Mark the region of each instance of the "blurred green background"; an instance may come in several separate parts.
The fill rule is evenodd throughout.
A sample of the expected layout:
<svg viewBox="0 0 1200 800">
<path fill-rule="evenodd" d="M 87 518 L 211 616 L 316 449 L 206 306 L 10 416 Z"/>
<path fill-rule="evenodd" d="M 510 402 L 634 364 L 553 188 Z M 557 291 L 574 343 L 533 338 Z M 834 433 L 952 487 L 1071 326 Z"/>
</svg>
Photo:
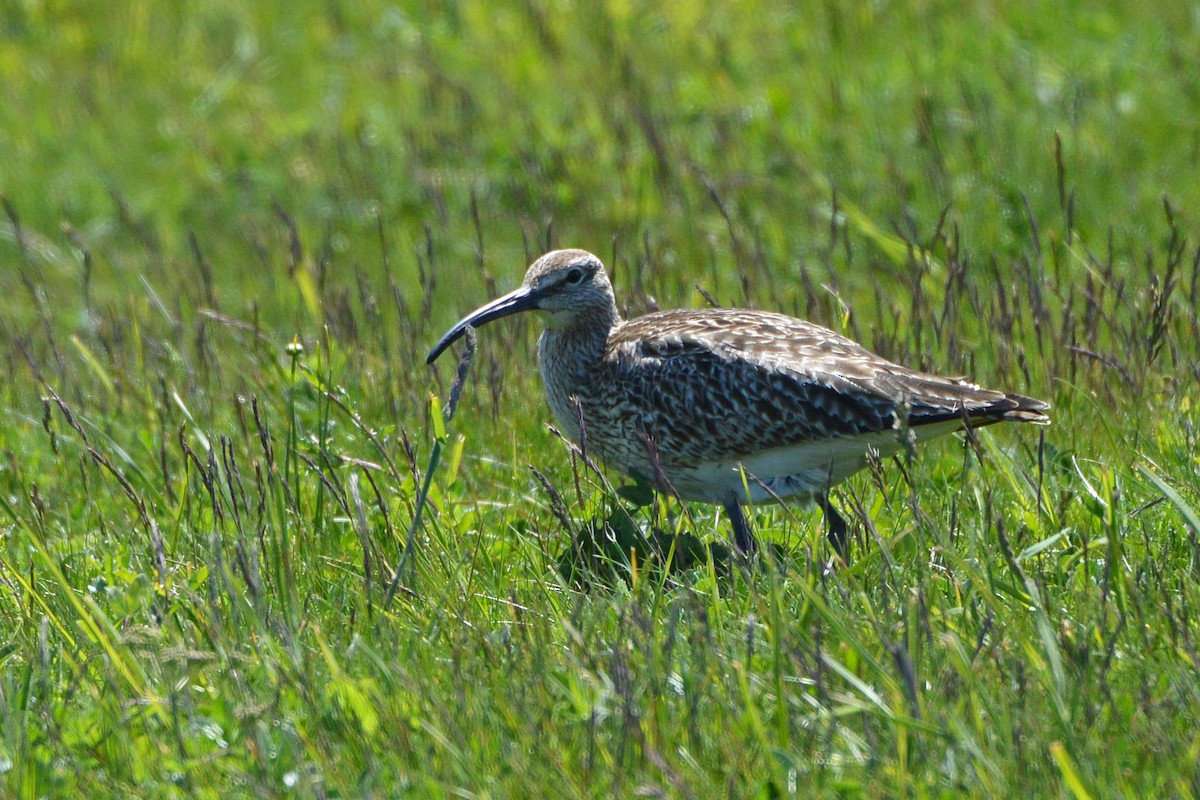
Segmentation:
<svg viewBox="0 0 1200 800">
<path fill-rule="evenodd" d="M 831 188 L 883 228 L 908 216 L 927 231 L 947 205 L 981 257 L 1009 252 L 1028 236 L 1028 209 L 1047 226 L 1063 228 L 1054 157 L 1057 131 L 1070 186 L 1086 180 L 1074 203 L 1078 228 L 1093 239 L 1139 237 L 1165 197 L 1190 210 L 1197 148 L 1196 9 L 1186 4 L 1039 4 L 1026 7 L 992 3 L 760 4 L 569 4 L 193 3 L 63 4 L 9 3 L 4 14 L 2 134 L 4 191 L 30 226 L 56 240 L 64 220 L 99 250 L 140 228 L 159 242 L 164 259 L 186 254 L 185 233 L 198 231 L 222 282 L 245 279 L 247 228 L 275 228 L 275 199 L 298 221 L 314 248 L 328 240 L 335 263 L 377 264 L 375 224 L 382 220 L 395 252 L 407 255 L 432 230 L 448 264 L 470 260 L 476 241 L 469 207 L 474 196 L 491 261 L 515 275 L 522 267 L 521 239 L 555 222 L 558 238 L 606 252 L 615 239 L 633 252 L 646 235 L 678 271 L 734 262 L 727 229 L 710 199 L 710 186 L 720 193 L 743 241 L 758 238 L 772 266 L 811 255 L 826 238 Z"/>
</svg>

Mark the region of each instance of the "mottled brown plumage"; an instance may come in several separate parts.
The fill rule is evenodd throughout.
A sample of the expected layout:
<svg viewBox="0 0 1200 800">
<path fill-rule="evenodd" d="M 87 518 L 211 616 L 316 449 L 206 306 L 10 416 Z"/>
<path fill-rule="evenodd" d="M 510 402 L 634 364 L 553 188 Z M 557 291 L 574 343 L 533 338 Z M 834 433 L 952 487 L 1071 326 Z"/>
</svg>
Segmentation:
<svg viewBox="0 0 1200 800">
<path fill-rule="evenodd" d="M 650 314 L 625 322 L 619 318 L 611 285 L 598 258 L 583 250 L 561 250 L 546 254 L 531 265 L 520 288 L 466 316 L 439 341 L 428 358 L 430 363 L 467 328 L 526 309 L 541 310 L 547 323 L 537 347 L 548 402 L 562 430 L 605 462 L 686 499 L 720 503 L 729 511 L 739 549 L 747 551 L 754 547 L 739 504 L 795 496 L 816 500 L 828 515 L 831 542 L 844 553 L 846 525 L 826 499 L 829 488 L 866 465 L 869 452 L 887 455 L 930 436 L 1007 420 L 1048 424 L 1045 402 L 903 367 L 824 327 L 780 314 L 738 309 L 675 310 Z"/>
</svg>

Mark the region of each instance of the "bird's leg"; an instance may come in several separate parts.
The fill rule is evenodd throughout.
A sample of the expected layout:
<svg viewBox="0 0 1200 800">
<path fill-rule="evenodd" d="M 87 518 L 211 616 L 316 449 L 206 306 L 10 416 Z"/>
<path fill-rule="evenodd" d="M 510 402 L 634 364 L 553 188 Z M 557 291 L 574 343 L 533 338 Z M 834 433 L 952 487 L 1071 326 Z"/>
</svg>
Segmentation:
<svg viewBox="0 0 1200 800">
<path fill-rule="evenodd" d="M 827 494 L 817 497 L 817 503 L 822 510 L 826 521 L 827 529 L 826 534 L 828 540 L 838 555 L 845 561 L 848 556 L 848 525 L 846 521 L 831 503 Z"/>
<path fill-rule="evenodd" d="M 750 530 L 740 505 L 735 498 L 724 503 L 724 507 L 729 517 L 734 536 L 734 543 L 740 555 L 749 556 L 753 554 L 756 548 L 756 542 Z"/>
</svg>

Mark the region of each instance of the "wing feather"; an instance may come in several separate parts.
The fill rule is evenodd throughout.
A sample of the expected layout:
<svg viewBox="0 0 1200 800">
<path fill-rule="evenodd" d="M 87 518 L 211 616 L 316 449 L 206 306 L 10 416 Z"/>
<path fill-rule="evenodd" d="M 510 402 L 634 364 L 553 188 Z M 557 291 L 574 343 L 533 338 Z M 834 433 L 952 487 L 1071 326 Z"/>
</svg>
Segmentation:
<svg viewBox="0 0 1200 800">
<path fill-rule="evenodd" d="M 660 443 L 660 449 L 682 461 L 718 459 L 746 455 L 768 448 L 838 437 L 856 437 L 896 428 L 901 417 L 914 427 L 960 418 L 977 425 L 1009 419 L 1046 422 L 1046 403 L 910 369 L 887 360 L 829 329 L 784 315 L 731 309 L 657 312 L 623 324 L 611 334 L 601 368 L 609 373 L 598 383 L 621 395 L 597 400 L 625 404 L 646 435 Z"/>
</svg>

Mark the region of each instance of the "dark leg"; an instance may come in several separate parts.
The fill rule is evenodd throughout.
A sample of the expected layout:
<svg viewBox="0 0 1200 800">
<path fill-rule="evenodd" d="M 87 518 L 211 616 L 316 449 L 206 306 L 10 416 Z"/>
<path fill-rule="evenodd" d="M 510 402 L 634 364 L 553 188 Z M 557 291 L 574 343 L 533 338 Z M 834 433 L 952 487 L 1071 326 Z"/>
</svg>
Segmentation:
<svg viewBox="0 0 1200 800">
<path fill-rule="evenodd" d="M 733 531 L 735 545 L 740 555 L 749 556 L 753 554 L 756 548 L 756 542 L 749 529 L 741 507 L 737 500 L 732 500 L 725 503 L 724 507 L 729 517 Z"/>
<path fill-rule="evenodd" d="M 817 503 L 824 513 L 827 529 L 826 535 L 829 542 L 839 556 L 845 561 L 848 557 L 848 526 L 845 520 L 831 503 L 827 495 L 817 498 Z"/>
</svg>

